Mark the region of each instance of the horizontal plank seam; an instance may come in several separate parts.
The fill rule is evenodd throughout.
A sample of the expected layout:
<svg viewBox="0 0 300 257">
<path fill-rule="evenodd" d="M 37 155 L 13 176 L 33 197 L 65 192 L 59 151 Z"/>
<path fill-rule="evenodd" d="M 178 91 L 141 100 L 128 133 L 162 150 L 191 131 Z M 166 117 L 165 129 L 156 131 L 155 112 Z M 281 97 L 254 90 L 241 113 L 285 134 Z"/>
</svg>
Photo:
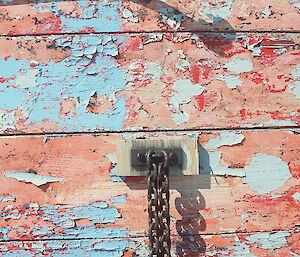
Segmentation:
<svg viewBox="0 0 300 257">
<path fill-rule="evenodd" d="M 220 31 L 214 30 L 215 31 L 209 30 L 184 30 L 180 31 L 176 30 L 177 31 L 156 30 L 153 30 L 151 31 L 121 31 L 111 32 L 107 31 L 99 32 L 74 32 L 52 33 L 39 33 L 17 34 L 0 34 L 0 37 L 12 37 L 43 36 L 47 36 L 62 35 L 60 36 L 69 35 L 88 35 L 109 34 L 123 34 L 121 35 L 128 34 L 150 34 L 155 33 L 159 34 L 168 33 L 207 33 L 222 34 L 227 33 L 225 34 L 247 33 L 255 33 L 262 34 L 266 33 L 283 34 L 287 34 L 289 33 L 296 34 L 300 33 L 300 30 L 283 30 L 279 31 L 273 30 L 218 30 Z"/>
<path fill-rule="evenodd" d="M 268 126 L 266 127 L 236 127 L 230 128 L 232 127 L 209 128 L 200 128 L 178 129 L 162 129 L 146 130 L 148 129 L 140 130 L 131 130 L 109 131 L 90 131 L 68 132 L 39 132 L 35 133 L 31 132 L 25 133 L 20 132 L 20 133 L 16 132 L 12 133 L 6 132 L 8 133 L 0 133 L 0 137 L 6 137 L 29 136 L 42 136 L 71 135 L 69 136 L 76 135 L 91 135 L 114 134 L 137 133 L 148 133 L 171 132 L 208 132 L 231 131 L 253 131 L 276 130 L 299 130 L 300 128 L 299 126 Z"/>
<path fill-rule="evenodd" d="M 227 232 L 215 233 L 205 233 L 197 234 L 185 235 L 179 236 L 181 235 L 175 235 L 171 237 L 173 238 L 182 238 L 208 236 L 218 236 L 231 235 L 242 234 L 246 234 L 257 233 L 255 234 L 263 233 L 267 233 L 286 232 L 300 233 L 300 229 L 294 228 L 296 229 L 289 229 L 283 230 L 285 229 L 269 230 L 248 231 Z M 92 238 L 94 237 L 86 238 L 76 238 L 70 239 L 66 238 L 54 239 L 16 239 L 4 240 L 0 240 L 0 243 L 17 242 L 27 242 L 48 241 L 71 241 L 92 240 L 116 240 L 133 239 L 144 238 L 148 236 L 143 235 L 140 236 L 116 237 L 114 238 Z"/>
</svg>

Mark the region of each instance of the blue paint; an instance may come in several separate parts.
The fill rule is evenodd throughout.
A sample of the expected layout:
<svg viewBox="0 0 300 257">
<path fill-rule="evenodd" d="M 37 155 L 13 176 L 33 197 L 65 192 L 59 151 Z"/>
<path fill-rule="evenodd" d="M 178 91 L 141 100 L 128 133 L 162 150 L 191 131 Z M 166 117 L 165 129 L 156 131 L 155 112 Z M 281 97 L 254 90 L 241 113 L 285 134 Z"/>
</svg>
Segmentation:
<svg viewBox="0 0 300 257">
<path fill-rule="evenodd" d="M 0 227 L 0 239 L 3 240 L 8 240 L 7 233 L 10 231 L 8 229 L 4 227 Z"/>
<path fill-rule="evenodd" d="M 89 256 L 92 257 L 118 257 L 123 256 L 123 251 L 104 251 L 94 250 L 89 253 Z"/>
<path fill-rule="evenodd" d="M 118 46 L 124 45 L 124 36 L 113 36 L 104 34 L 97 36 L 66 36 L 58 37 L 54 40 L 57 46 L 69 47 L 72 54 L 60 62 L 39 63 L 34 69 L 40 70 L 36 80 L 37 85 L 25 89 L 5 87 L 15 85 L 15 77 L 22 74 L 19 72 L 31 70 L 29 60 L 17 60 L 10 58 L 0 60 L 0 77 L 11 80 L 0 84 L 0 109 L 13 110 L 20 106 L 30 115 L 24 124 L 41 124 L 44 119 L 58 123 L 59 131 L 75 131 L 104 129 L 113 130 L 122 130 L 126 109 L 125 99 L 115 97 L 115 93 L 123 89 L 126 84 L 125 77 L 126 73 L 111 57 L 118 55 Z M 83 12 L 79 18 L 69 19 L 64 16 L 67 20 L 63 25 L 66 30 L 71 30 L 76 27 L 76 31 L 81 27 L 89 26 L 93 23 L 94 28 L 100 32 L 100 27 L 106 30 L 119 30 L 121 23 L 118 11 L 121 2 L 97 2 L 78 1 L 83 8 Z M 108 95 L 115 104 L 106 114 L 88 113 L 86 109 L 91 96 L 96 92 L 103 95 Z M 73 99 L 78 107 L 66 117 L 60 115 L 60 103 L 66 98 Z M 50 6 L 40 3 L 35 5 L 37 10 L 44 11 L 50 8 L 56 15 L 61 15 L 56 2 Z"/>
<path fill-rule="evenodd" d="M 41 124 L 44 119 L 56 122 L 62 131 L 67 130 L 76 131 L 102 129 L 120 130 L 122 128 L 126 110 L 124 98 L 115 98 L 115 93 L 123 89 L 126 85 L 125 76 L 125 71 L 120 68 L 119 64 L 115 62 L 111 59 L 111 55 L 116 54 L 117 45 L 122 44 L 123 37 L 113 37 L 104 35 L 97 37 L 93 36 L 89 37 L 76 36 L 62 37 L 56 40 L 57 45 L 64 45 L 69 41 L 72 54 L 61 62 L 57 63 L 50 62 L 46 64 L 41 63 L 34 69 L 39 69 L 40 73 L 36 79 L 37 85 L 33 87 L 24 89 L 19 88 L 5 87 L 15 85 L 14 76 L 21 70 L 30 69 L 29 65 L 29 61 L 21 61 L 10 58 L 6 61 L 2 59 L 0 65 L 0 77 L 14 79 L 0 84 L 0 109 L 11 110 L 15 109 L 19 106 L 28 111 L 29 116 L 24 125 L 29 125 L 30 123 Z M 108 95 L 114 100 L 114 107 L 104 114 L 88 113 L 86 110 L 90 97 L 96 92 L 99 94 Z M 65 120 L 61 117 L 60 110 L 60 103 L 66 98 L 73 99 L 77 104 L 77 109 L 69 114 Z M 101 53 L 94 49 L 99 41 L 105 44 Z M 93 54 L 93 59 L 86 58 L 86 54 L 89 55 Z M 76 118 L 70 117 L 75 114 Z"/>
<path fill-rule="evenodd" d="M 118 12 L 121 6 L 121 1 L 112 2 L 100 1 L 102 2 L 95 1 L 89 2 L 85 0 L 75 1 L 82 7 L 82 14 L 78 17 L 73 17 L 65 15 L 61 15 L 61 26 L 62 32 L 69 32 L 88 31 L 88 30 L 100 32 L 115 32 L 120 31 L 121 27 L 121 18 Z"/>
<path fill-rule="evenodd" d="M 16 109 L 18 105 L 27 100 L 28 97 L 24 89 L 16 88 L 12 88 L 11 86 L 15 85 L 15 79 L 17 75 L 20 75 L 20 71 L 24 70 L 29 69 L 29 61 L 20 61 L 11 57 L 6 60 L 4 59 L 0 59 L 0 78 L 7 79 L 7 81 L 0 83 L 0 109 L 9 110 Z"/>
<path fill-rule="evenodd" d="M 0 202 L 10 202 L 10 201 L 14 202 L 16 199 L 17 198 L 13 195 L 11 194 L 0 194 Z"/>
<path fill-rule="evenodd" d="M 120 69 L 118 64 L 112 60 L 110 55 L 96 52 L 93 61 L 85 57 L 85 49 L 91 47 L 90 43 L 98 43 L 99 40 L 102 41 L 102 37 L 89 37 L 75 36 L 66 38 L 58 39 L 55 43 L 64 45 L 66 41 L 71 41 L 72 54 L 61 62 L 57 63 L 41 64 L 39 67 L 41 71 L 40 77 L 37 78 L 38 87 L 32 88 L 33 97 L 32 101 L 25 103 L 26 107 L 32 110 L 28 119 L 25 124 L 35 123 L 40 124 L 45 117 L 51 121 L 59 122 L 59 126 L 68 130 L 77 131 L 87 129 L 92 130 L 97 129 L 108 128 L 114 130 L 121 129 L 125 114 L 125 100 L 122 98 L 117 99 L 114 104 L 114 108 L 105 114 L 99 114 L 87 113 L 86 108 L 90 97 L 96 92 L 99 94 L 106 94 L 113 97 L 115 93 L 120 90 L 125 86 L 125 71 Z M 62 120 L 60 113 L 60 107 L 59 103 L 66 98 L 76 99 L 78 108 L 72 113 L 76 113 L 76 118 Z M 108 46 L 118 44 L 116 41 L 122 38 L 115 38 L 105 44 Z M 93 47 L 88 50 L 88 54 L 92 54 L 91 50 Z"/>
<path fill-rule="evenodd" d="M 110 200 L 112 203 L 123 203 L 127 201 L 126 198 L 126 196 L 125 195 L 121 195 L 119 196 L 111 197 Z"/>
<path fill-rule="evenodd" d="M 256 191 L 260 194 L 269 193 L 283 186 L 286 181 L 292 176 L 290 172 L 287 164 L 281 159 L 277 157 L 264 154 L 257 154 L 252 160 L 250 166 L 244 167 L 245 173 L 245 177 L 243 177 L 243 182 L 247 183 L 251 189 Z"/>
<path fill-rule="evenodd" d="M 29 257 L 37 255 L 33 253 L 32 252 L 21 249 L 14 249 L 16 250 L 11 250 L 7 252 L 4 252 L 1 256 L 5 257 L 9 257 L 24 256 Z"/>
<path fill-rule="evenodd" d="M 104 202 L 96 202 L 89 205 L 76 206 L 70 205 L 45 205 L 40 208 L 44 220 L 48 220 L 52 222 L 58 226 L 65 226 L 71 223 L 72 221 L 80 219 L 88 219 L 95 224 L 102 223 L 100 224 L 113 223 L 117 219 L 122 217 L 115 207 L 107 207 L 107 204 Z"/>
<path fill-rule="evenodd" d="M 9 3 L 15 1 L 13 0 L 1 0 L 0 2 L 5 3 L 3 4 Z"/>
<path fill-rule="evenodd" d="M 125 178 L 126 177 L 121 177 L 117 176 L 117 166 L 118 165 L 114 164 L 112 169 L 110 170 L 109 177 L 112 180 L 110 181 L 117 182 L 124 182 Z"/>
<path fill-rule="evenodd" d="M 94 238 L 92 239 L 117 238 L 122 238 L 126 237 L 127 233 L 127 229 L 125 228 L 111 227 L 104 227 L 98 228 L 100 227 L 87 226 L 89 227 L 82 227 L 68 228 L 64 229 L 58 234 L 49 235 L 48 238 L 55 239 L 89 239 Z M 45 238 L 47 237 L 42 237 Z"/>
<path fill-rule="evenodd" d="M 105 257 L 113 256 L 117 256 L 119 257 L 124 255 L 124 251 L 126 250 L 127 240 L 110 240 L 95 239 L 91 240 L 62 240 L 45 241 L 33 242 L 28 241 L 25 245 L 21 240 L 19 243 L 13 242 L 5 242 L 4 244 L 0 244 L 0 256 L 39 256 L 43 255 L 58 256 L 98 256 L 107 256 Z"/>
<path fill-rule="evenodd" d="M 117 250 L 125 250 L 126 246 L 126 241 L 119 241 L 113 240 L 115 241 L 105 241 L 97 243 L 94 245 L 94 249 L 99 250 L 110 250 L 108 251 Z"/>
</svg>

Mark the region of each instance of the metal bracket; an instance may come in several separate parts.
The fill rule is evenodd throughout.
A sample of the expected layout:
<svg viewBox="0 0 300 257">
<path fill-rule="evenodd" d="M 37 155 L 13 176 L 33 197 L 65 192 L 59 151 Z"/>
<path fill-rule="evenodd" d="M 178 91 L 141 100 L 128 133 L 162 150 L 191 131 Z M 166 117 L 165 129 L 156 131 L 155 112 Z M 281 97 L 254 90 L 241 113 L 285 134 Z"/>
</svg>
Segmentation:
<svg viewBox="0 0 300 257">
<path fill-rule="evenodd" d="M 169 169 L 169 175 L 199 175 L 198 143 L 196 138 L 189 138 L 179 139 L 139 139 L 119 141 L 117 151 L 117 176 L 147 176 L 147 170 L 145 164 L 145 158 L 144 157 L 148 149 L 152 149 L 157 152 L 164 151 L 169 154 L 173 153 L 176 157 L 176 160 L 170 162 Z M 139 153 L 140 157 L 136 158 Z"/>
</svg>

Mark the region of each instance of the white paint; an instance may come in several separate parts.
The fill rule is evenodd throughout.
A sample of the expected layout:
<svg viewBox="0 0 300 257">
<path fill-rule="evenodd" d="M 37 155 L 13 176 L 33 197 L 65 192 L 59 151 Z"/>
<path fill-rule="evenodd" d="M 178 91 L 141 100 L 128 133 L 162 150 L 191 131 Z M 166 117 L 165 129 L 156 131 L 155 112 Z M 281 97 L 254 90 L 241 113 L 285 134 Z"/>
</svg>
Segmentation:
<svg viewBox="0 0 300 257">
<path fill-rule="evenodd" d="M 289 92 L 295 95 L 297 99 L 300 99 L 300 81 L 296 81 L 294 84 L 290 85 L 289 86 L 288 84 Z"/>
<path fill-rule="evenodd" d="M 290 0 L 289 3 L 296 8 L 300 9 L 300 1 L 298 0 Z"/>
<path fill-rule="evenodd" d="M 134 17 L 134 16 L 131 10 L 128 9 L 124 9 L 122 13 L 122 17 L 129 20 L 130 21 L 136 23 L 140 22 L 139 21 L 138 17 Z"/>
<path fill-rule="evenodd" d="M 252 190 L 256 191 L 260 194 L 269 193 L 283 186 L 284 184 L 291 176 L 288 165 L 283 161 L 279 158 L 272 156 L 264 154 L 256 154 L 252 161 L 250 165 L 244 168 L 245 172 L 245 177 L 243 178 L 243 182 L 247 183 Z"/>
<path fill-rule="evenodd" d="M 189 103 L 191 101 L 191 97 L 201 94 L 204 90 L 205 88 L 199 84 L 192 84 L 191 80 L 185 79 L 181 79 L 174 82 L 173 91 L 174 91 L 173 95 L 170 99 L 170 102 L 173 104 L 174 108 L 172 116 L 173 120 L 175 121 L 177 125 L 181 125 L 187 122 L 189 118 L 188 114 L 183 111 L 180 109 L 180 105 Z"/>
<path fill-rule="evenodd" d="M 287 242 L 286 237 L 290 236 L 290 233 L 285 231 L 278 231 L 280 232 L 270 233 L 271 232 L 258 233 L 251 235 L 246 238 L 251 244 L 251 245 L 255 245 L 260 248 L 266 249 L 270 252 L 271 252 L 276 249 L 279 249 L 286 246 Z"/>
<path fill-rule="evenodd" d="M 294 194 L 293 195 L 292 197 L 296 200 L 300 202 L 300 193 L 298 192 Z"/>
<path fill-rule="evenodd" d="M 8 112 L 8 111 L 1 109 L 0 110 L 0 130 L 3 131 L 13 129 L 15 128 L 15 121 L 16 123 L 15 116 L 15 112 L 13 111 Z"/>
<path fill-rule="evenodd" d="M 180 13 L 181 14 L 176 14 L 174 13 L 174 9 L 172 8 L 166 7 L 168 8 L 163 8 L 159 10 L 159 12 L 162 16 L 162 19 L 165 24 L 171 29 L 177 29 L 181 26 L 182 20 L 183 22 L 186 18 L 186 16 L 185 15 Z"/>
<path fill-rule="evenodd" d="M 13 171 L 11 172 L 9 171 L 5 173 L 5 175 L 7 178 L 11 178 L 16 179 L 23 182 L 35 184 L 36 186 L 40 186 L 48 183 L 55 182 L 61 182 L 62 184 L 65 183 L 66 180 L 62 178 L 56 178 L 51 176 L 47 176 L 39 175 L 34 173 L 22 171 Z"/>
<path fill-rule="evenodd" d="M 205 144 L 205 149 L 216 150 L 218 147 L 223 146 L 232 146 L 241 143 L 244 139 L 245 137 L 241 134 L 233 132 L 222 131 L 221 133 L 220 131 L 220 136 L 216 138 L 210 139 L 206 145 Z"/>
<path fill-rule="evenodd" d="M 294 84 L 288 85 L 289 91 L 291 93 L 295 95 L 297 99 L 300 99 L 300 80 L 299 82 L 300 76 L 300 64 L 298 64 L 296 68 L 291 74 L 293 75 L 295 82 Z"/>
<path fill-rule="evenodd" d="M 146 40 L 143 44 L 145 45 L 150 43 L 162 41 L 163 37 L 163 35 L 161 32 L 160 34 L 156 33 L 150 33 L 143 36 L 147 37 L 146 38 Z"/>
<path fill-rule="evenodd" d="M 272 12 L 271 11 L 270 6 L 265 6 L 265 9 L 261 12 L 263 17 L 269 17 L 270 16 Z"/>
<path fill-rule="evenodd" d="M 0 202 L 10 202 L 10 201 L 14 202 L 16 201 L 16 197 L 14 195 L 10 194 L 0 194 Z"/>
<path fill-rule="evenodd" d="M 191 101 L 191 97 L 198 95 L 199 95 L 203 92 L 205 88 L 199 84 L 192 84 L 191 80 L 187 79 L 181 79 L 176 81 L 175 80 L 173 88 L 174 92 L 173 96 L 170 99 L 171 103 L 177 108 L 179 109 L 180 104 L 186 104 L 190 102 Z"/>
<path fill-rule="evenodd" d="M 108 158 L 111 163 L 117 163 L 117 158 L 116 154 L 108 153 L 104 154 L 104 156 Z"/>
<path fill-rule="evenodd" d="M 234 57 L 230 62 L 224 65 L 224 67 L 228 69 L 230 71 L 232 71 L 238 74 L 252 71 L 253 69 L 253 65 L 251 61 L 251 60 L 246 59 L 242 59 L 238 57 Z"/>
<path fill-rule="evenodd" d="M 185 71 L 189 69 L 191 65 L 189 61 L 185 59 L 180 59 L 176 64 L 175 66 L 178 70 L 183 71 Z"/>
<path fill-rule="evenodd" d="M 175 122 L 177 125 L 181 125 L 187 122 L 189 118 L 188 114 L 187 114 L 183 112 L 175 112 L 177 113 L 172 113 L 172 118 Z"/>
<path fill-rule="evenodd" d="M 270 119 L 269 121 L 265 122 L 260 125 L 261 127 L 272 126 L 297 126 L 297 124 L 291 120 L 290 119 L 282 120 L 276 120 Z"/>
<path fill-rule="evenodd" d="M 242 81 L 241 81 L 239 76 L 231 75 L 226 75 L 224 76 L 218 77 L 217 80 L 225 81 L 228 87 L 232 89 L 234 89 L 238 86 L 242 86 Z"/>
<path fill-rule="evenodd" d="M 235 1 L 236 0 L 226 0 L 224 1 L 213 1 L 214 5 L 210 4 L 207 2 L 202 2 L 198 10 L 198 12 L 201 18 L 207 22 L 212 23 L 216 23 L 220 22 L 227 17 L 231 15 L 232 11 L 232 6 Z"/>
<path fill-rule="evenodd" d="M 24 72 L 21 72 L 19 76 L 18 74 L 15 79 L 16 85 L 19 88 L 30 88 L 35 87 L 38 85 L 36 81 L 36 79 L 39 73 L 40 73 L 39 69 L 30 69 Z"/>
<path fill-rule="evenodd" d="M 157 64 L 152 62 L 147 62 L 144 67 L 145 67 L 145 74 L 150 75 L 151 75 L 152 79 L 156 79 L 160 78 L 163 74 L 162 70 L 161 69 L 160 65 Z"/>
<path fill-rule="evenodd" d="M 245 169 L 237 169 L 229 168 L 225 166 L 220 163 L 221 159 L 221 152 L 217 149 L 222 146 L 232 146 L 240 143 L 244 140 L 244 136 L 238 133 L 223 131 L 225 132 L 220 132 L 220 136 L 216 138 L 210 139 L 207 144 L 202 147 L 206 150 L 200 150 L 200 164 L 204 169 L 203 173 L 208 173 L 210 172 L 215 175 L 225 175 L 238 176 L 242 177 L 245 176 Z M 207 160 L 207 153 L 209 161 Z"/>
</svg>

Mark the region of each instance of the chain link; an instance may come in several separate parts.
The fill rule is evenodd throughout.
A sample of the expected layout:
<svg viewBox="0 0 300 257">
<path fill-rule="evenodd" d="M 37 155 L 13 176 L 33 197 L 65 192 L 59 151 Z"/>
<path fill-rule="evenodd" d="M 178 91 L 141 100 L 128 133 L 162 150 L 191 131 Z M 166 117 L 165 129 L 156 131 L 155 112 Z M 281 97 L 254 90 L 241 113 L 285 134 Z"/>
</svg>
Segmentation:
<svg viewBox="0 0 300 257">
<path fill-rule="evenodd" d="M 160 257 L 171 256 L 170 253 L 171 244 L 170 237 L 170 230 L 169 197 L 170 197 L 169 190 L 169 156 L 164 150 L 158 151 L 149 150 L 146 154 L 146 161 L 148 173 L 147 183 L 148 191 L 148 203 L 149 225 L 149 232 L 148 230 L 150 245 L 150 257 L 155 256 Z"/>
</svg>

